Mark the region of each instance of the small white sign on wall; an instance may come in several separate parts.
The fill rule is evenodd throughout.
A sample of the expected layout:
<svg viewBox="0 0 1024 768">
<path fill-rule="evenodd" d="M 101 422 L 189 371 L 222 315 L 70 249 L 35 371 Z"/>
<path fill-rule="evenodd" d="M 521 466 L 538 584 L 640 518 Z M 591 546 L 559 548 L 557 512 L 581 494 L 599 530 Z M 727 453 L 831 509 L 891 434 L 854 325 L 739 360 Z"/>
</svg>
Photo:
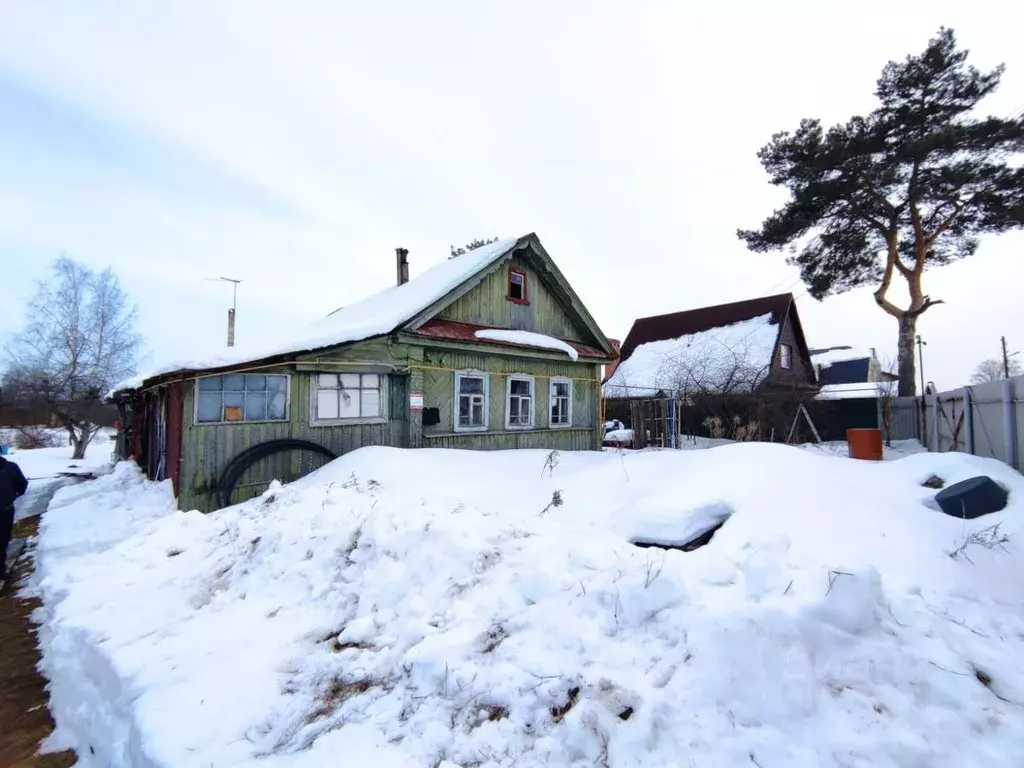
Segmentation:
<svg viewBox="0 0 1024 768">
<path fill-rule="evenodd" d="M 410 393 L 409 398 L 410 411 L 422 411 L 424 407 L 424 397 L 422 393 Z"/>
</svg>

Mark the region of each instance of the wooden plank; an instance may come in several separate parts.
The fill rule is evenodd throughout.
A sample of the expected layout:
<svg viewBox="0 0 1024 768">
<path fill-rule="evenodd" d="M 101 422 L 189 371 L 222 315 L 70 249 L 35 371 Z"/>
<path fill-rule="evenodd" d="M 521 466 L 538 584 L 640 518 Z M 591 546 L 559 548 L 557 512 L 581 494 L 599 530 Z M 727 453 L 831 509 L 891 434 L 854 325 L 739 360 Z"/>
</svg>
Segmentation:
<svg viewBox="0 0 1024 768">
<path fill-rule="evenodd" d="M 584 343 L 592 343 L 590 332 L 550 289 L 546 278 L 542 277 L 525 258 L 514 256 L 506 267 L 492 271 L 483 277 L 477 286 L 453 302 L 438 314 L 440 318 L 462 322 L 531 331 Z M 518 304 L 507 299 L 508 283 L 508 268 L 518 269 L 526 273 L 528 305 Z"/>
</svg>

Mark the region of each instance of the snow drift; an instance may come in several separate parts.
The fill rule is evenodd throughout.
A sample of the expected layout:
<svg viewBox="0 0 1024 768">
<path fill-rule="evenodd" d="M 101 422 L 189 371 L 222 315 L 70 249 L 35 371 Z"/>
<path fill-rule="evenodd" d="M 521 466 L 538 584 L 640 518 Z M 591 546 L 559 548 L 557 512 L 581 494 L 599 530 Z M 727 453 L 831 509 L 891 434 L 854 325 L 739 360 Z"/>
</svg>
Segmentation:
<svg viewBox="0 0 1024 768">
<path fill-rule="evenodd" d="M 1023 480 L 1000 463 L 956 454 L 919 454 L 876 466 L 775 445 L 739 444 L 697 452 L 548 454 L 532 451 L 486 453 L 372 448 L 358 451 L 291 485 L 273 487 L 261 498 L 211 515 L 173 512 L 168 486 L 152 485 L 126 464 L 88 486 L 60 491 L 43 522 L 37 557 L 45 611 L 41 638 L 60 740 L 77 745 L 85 766 L 510 766 L 994 766 L 1020 766 L 1024 753 L 1024 582 L 1020 545 Z M 935 511 L 923 481 L 933 475 L 953 481 L 986 472 L 1012 491 L 1006 511 L 967 523 Z M 676 545 L 721 523 L 708 544 L 688 552 L 630 543 Z"/>
</svg>

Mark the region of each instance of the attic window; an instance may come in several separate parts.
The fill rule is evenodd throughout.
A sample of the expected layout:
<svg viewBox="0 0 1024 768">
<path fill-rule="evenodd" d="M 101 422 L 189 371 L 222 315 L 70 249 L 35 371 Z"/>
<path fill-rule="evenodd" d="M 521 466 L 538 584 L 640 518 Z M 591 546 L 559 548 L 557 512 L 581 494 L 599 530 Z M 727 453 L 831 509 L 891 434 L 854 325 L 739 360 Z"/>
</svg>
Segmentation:
<svg viewBox="0 0 1024 768">
<path fill-rule="evenodd" d="M 507 297 L 509 301 L 522 304 L 528 304 L 527 283 L 527 278 L 525 272 L 514 268 L 509 270 L 508 287 L 508 293 Z"/>
<path fill-rule="evenodd" d="M 780 364 L 783 369 L 792 369 L 792 347 L 787 344 L 780 344 Z"/>
</svg>

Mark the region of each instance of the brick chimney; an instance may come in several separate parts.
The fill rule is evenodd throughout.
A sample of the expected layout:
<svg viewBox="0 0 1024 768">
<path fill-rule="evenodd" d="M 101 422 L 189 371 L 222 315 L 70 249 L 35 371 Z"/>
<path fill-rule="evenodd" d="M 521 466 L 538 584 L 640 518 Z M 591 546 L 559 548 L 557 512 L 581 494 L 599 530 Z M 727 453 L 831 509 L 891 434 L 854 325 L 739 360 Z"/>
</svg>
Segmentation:
<svg viewBox="0 0 1024 768">
<path fill-rule="evenodd" d="M 409 281 L 408 249 L 400 247 L 396 249 L 396 261 L 397 285 L 401 286 Z"/>
<path fill-rule="evenodd" d="M 620 360 L 617 359 L 612 362 L 604 366 L 604 378 L 610 377 L 614 372 Z M 621 342 L 616 339 L 608 339 L 616 355 L 619 355 L 621 348 Z"/>
</svg>

